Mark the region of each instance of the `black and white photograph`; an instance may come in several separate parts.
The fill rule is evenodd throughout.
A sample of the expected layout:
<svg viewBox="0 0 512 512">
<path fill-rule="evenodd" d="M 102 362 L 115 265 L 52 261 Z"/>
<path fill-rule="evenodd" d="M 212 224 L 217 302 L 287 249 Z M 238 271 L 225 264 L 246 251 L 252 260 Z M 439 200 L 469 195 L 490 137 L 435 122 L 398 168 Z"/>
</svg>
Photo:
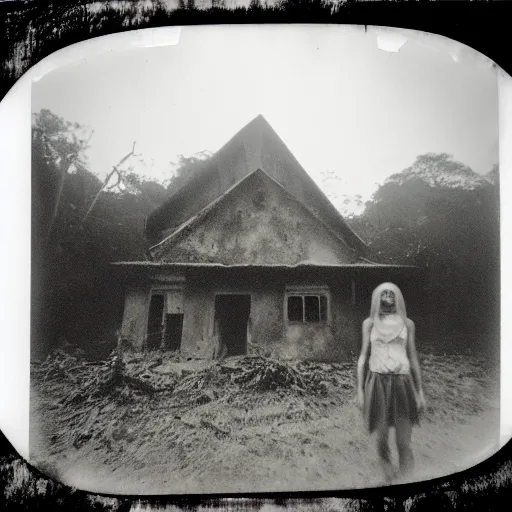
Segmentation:
<svg viewBox="0 0 512 512">
<path fill-rule="evenodd" d="M 31 156 L 32 226 L 30 418 L 30 463 L 52 478 L 88 492 L 124 495 L 235 494 L 363 489 L 425 481 L 461 472 L 487 459 L 500 448 L 500 234 L 498 73 L 490 59 L 463 44 L 434 34 L 375 27 L 330 25 L 182 26 L 174 44 L 118 47 L 53 68 L 33 83 Z"/>
</svg>

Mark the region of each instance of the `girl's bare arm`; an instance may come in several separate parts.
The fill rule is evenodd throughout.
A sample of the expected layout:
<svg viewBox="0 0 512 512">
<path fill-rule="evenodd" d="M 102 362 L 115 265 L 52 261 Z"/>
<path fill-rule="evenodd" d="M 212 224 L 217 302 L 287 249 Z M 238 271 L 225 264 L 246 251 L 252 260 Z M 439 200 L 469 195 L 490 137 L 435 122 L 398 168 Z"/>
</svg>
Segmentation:
<svg viewBox="0 0 512 512">
<path fill-rule="evenodd" d="M 358 392 L 360 395 L 363 391 L 364 387 L 365 370 L 368 358 L 370 346 L 370 335 L 372 324 L 372 320 L 369 318 L 363 321 L 362 328 L 362 346 L 360 355 L 358 360 L 357 371 L 357 386 Z"/>
<path fill-rule="evenodd" d="M 415 338 L 415 325 L 412 320 L 408 319 L 407 321 L 408 333 L 408 341 L 407 345 L 408 355 L 411 367 L 411 372 L 418 394 L 423 401 L 423 387 L 420 368 L 419 361 L 416 349 Z"/>
</svg>

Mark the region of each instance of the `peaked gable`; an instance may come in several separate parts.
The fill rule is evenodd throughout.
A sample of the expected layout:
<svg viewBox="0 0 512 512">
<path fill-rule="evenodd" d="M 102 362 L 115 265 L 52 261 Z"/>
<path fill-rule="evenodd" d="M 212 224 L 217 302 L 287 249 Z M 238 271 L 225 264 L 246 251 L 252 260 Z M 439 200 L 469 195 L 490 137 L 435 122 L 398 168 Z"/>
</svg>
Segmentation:
<svg viewBox="0 0 512 512">
<path fill-rule="evenodd" d="M 265 172 L 259 169 L 242 180 L 160 243 L 150 249 L 152 259 L 166 263 L 174 262 L 217 263 L 227 265 L 253 265 L 272 264 L 293 265 L 303 262 L 318 264 L 349 264 L 357 261 L 357 254 L 319 218 Z"/>
<path fill-rule="evenodd" d="M 158 243 L 166 234 L 170 234 L 222 195 L 231 187 L 259 168 L 264 170 L 270 176 L 319 217 L 354 249 L 364 252 L 365 244 L 348 226 L 341 215 L 303 168 L 263 116 L 259 115 L 243 128 L 206 162 L 196 176 L 187 183 L 147 218 L 146 233 L 151 245 Z"/>
</svg>

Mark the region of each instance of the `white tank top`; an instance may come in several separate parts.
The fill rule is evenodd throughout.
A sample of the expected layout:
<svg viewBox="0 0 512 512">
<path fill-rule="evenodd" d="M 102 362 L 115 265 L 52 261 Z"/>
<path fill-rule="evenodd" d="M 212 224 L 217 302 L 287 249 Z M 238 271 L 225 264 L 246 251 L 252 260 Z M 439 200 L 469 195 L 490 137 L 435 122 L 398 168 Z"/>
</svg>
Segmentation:
<svg viewBox="0 0 512 512">
<path fill-rule="evenodd" d="M 370 336 L 371 348 L 369 362 L 369 368 L 371 372 L 389 374 L 389 373 L 400 374 L 408 374 L 410 371 L 409 359 L 407 355 L 407 328 L 405 325 L 399 335 L 391 341 L 385 342 L 379 339 L 376 330 L 372 327 Z"/>
</svg>

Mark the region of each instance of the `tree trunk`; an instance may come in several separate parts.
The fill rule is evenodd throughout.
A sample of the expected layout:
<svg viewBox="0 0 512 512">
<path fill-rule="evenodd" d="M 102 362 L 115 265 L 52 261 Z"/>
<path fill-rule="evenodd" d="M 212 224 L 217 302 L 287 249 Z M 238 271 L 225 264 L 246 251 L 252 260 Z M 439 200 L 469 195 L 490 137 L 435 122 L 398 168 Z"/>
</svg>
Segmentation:
<svg viewBox="0 0 512 512">
<path fill-rule="evenodd" d="M 49 241 L 58 213 L 64 188 L 66 176 L 71 165 L 72 159 L 63 159 L 63 162 L 62 162 L 58 189 L 53 212 L 49 223 L 46 239 L 46 241 Z"/>
</svg>

